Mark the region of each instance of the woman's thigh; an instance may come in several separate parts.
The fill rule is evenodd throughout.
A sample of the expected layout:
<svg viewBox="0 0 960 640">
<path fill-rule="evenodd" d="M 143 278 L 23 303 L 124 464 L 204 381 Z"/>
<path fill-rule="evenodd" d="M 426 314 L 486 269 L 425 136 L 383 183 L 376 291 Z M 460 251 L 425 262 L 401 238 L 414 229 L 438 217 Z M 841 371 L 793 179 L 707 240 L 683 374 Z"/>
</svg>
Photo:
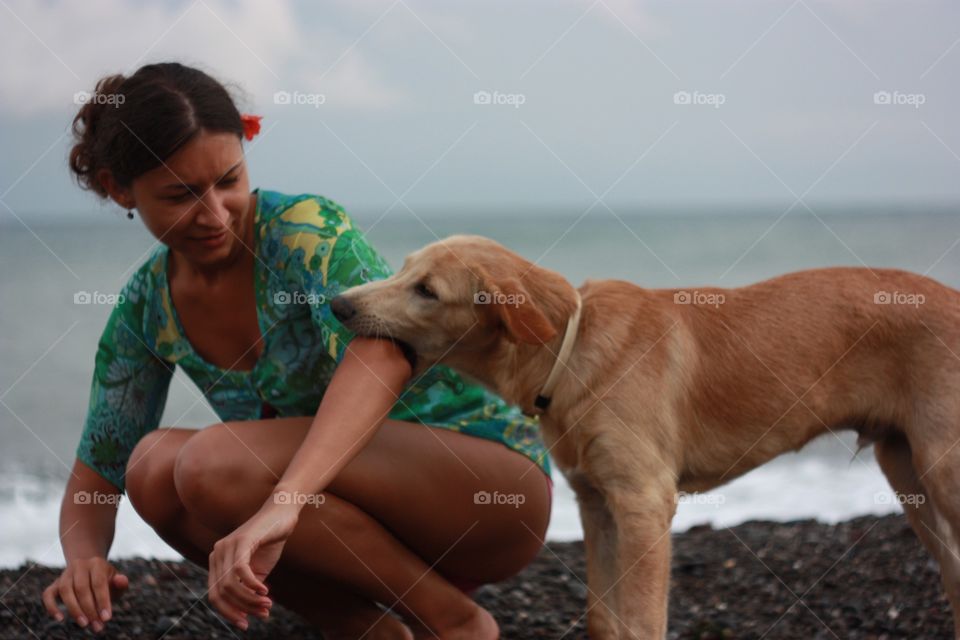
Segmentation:
<svg viewBox="0 0 960 640">
<path fill-rule="evenodd" d="M 446 429 L 388 419 L 363 449 L 343 469 L 325 489 L 370 514 L 415 552 L 448 573 L 493 580 L 511 575 L 538 551 L 548 523 L 550 504 L 544 475 L 528 457 L 495 442 Z M 262 501 L 284 471 L 306 435 L 313 417 L 223 423 L 207 428 L 185 442 L 184 452 L 199 460 L 218 460 L 215 466 L 230 477 L 216 485 L 236 488 L 241 482 Z"/>
</svg>

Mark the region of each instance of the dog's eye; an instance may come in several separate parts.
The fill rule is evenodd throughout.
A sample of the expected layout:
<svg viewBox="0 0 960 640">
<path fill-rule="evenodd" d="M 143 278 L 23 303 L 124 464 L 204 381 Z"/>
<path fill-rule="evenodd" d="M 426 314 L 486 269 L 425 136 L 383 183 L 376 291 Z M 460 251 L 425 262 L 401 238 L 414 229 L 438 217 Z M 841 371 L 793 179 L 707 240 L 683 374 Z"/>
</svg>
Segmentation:
<svg viewBox="0 0 960 640">
<path fill-rule="evenodd" d="M 435 292 L 431 289 L 424 283 L 419 283 L 415 286 L 415 290 L 418 295 L 425 298 L 434 300 L 439 299 Z"/>
</svg>

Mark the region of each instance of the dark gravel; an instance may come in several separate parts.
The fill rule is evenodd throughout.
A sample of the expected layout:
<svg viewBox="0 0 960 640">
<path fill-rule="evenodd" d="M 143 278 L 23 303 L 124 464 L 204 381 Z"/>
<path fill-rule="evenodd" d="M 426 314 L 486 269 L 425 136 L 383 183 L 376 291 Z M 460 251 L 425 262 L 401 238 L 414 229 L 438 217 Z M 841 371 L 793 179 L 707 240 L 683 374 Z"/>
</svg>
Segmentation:
<svg viewBox="0 0 960 640">
<path fill-rule="evenodd" d="M 669 637 L 674 639 L 753 638 L 843 639 L 952 638 L 950 606 L 942 594 L 938 572 L 902 516 L 865 517 L 832 526 L 805 520 L 789 523 L 749 522 L 727 530 L 699 527 L 675 536 Z M 104 635 L 114 638 L 319 638 L 295 615 L 276 606 L 269 622 L 252 619 L 246 634 L 228 626 L 212 613 L 203 597 L 206 573 L 188 563 L 133 559 L 116 563 L 131 580 L 131 589 L 118 605 Z M 551 543 L 525 571 L 509 581 L 482 587 L 474 597 L 500 621 L 503 639 L 586 638 L 584 612 L 586 591 L 582 543 Z M 16 638 L 77 638 L 95 635 L 72 624 L 49 621 L 40 601 L 40 592 L 57 575 L 57 569 L 36 565 L 0 572 L 0 640 Z"/>
</svg>

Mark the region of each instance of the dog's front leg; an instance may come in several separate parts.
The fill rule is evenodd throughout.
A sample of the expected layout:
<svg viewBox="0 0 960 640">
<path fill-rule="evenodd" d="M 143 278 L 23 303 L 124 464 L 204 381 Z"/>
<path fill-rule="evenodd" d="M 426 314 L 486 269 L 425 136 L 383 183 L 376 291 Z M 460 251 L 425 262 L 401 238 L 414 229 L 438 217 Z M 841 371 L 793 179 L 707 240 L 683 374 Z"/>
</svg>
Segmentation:
<svg viewBox="0 0 960 640">
<path fill-rule="evenodd" d="M 587 592 L 587 624 L 589 637 L 593 640 L 616 640 L 619 636 L 616 609 L 616 531 L 614 521 L 602 494 L 586 482 L 573 482 L 585 535 L 584 540 L 586 555 L 588 587 Z"/>
<path fill-rule="evenodd" d="M 676 506 L 674 486 L 659 486 L 655 483 L 635 485 L 631 482 L 618 485 L 608 493 L 607 502 L 615 522 L 616 538 L 616 606 L 621 639 L 662 640 L 667 630 L 671 556 L 670 525 Z"/>
</svg>

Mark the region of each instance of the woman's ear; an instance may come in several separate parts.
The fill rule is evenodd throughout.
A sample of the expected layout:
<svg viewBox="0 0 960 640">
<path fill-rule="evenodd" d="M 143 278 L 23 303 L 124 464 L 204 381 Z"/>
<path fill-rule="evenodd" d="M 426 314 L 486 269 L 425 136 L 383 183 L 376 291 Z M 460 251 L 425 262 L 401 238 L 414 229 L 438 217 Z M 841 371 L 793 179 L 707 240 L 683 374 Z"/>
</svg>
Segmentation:
<svg viewBox="0 0 960 640">
<path fill-rule="evenodd" d="M 134 209 L 135 203 L 131 189 L 122 187 L 118 184 L 109 170 L 105 168 L 101 168 L 96 174 L 96 178 L 113 201 L 125 209 Z"/>
<path fill-rule="evenodd" d="M 543 344 L 557 336 L 557 330 L 536 304 L 524 286 L 518 279 L 511 277 L 494 281 L 484 270 L 479 270 L 482 290 L 475 295 L 475 304 L 488 304 L 505 329 L 507 338 L 514 342 L 521 342 L 533 344 Z"/>
</svg>

